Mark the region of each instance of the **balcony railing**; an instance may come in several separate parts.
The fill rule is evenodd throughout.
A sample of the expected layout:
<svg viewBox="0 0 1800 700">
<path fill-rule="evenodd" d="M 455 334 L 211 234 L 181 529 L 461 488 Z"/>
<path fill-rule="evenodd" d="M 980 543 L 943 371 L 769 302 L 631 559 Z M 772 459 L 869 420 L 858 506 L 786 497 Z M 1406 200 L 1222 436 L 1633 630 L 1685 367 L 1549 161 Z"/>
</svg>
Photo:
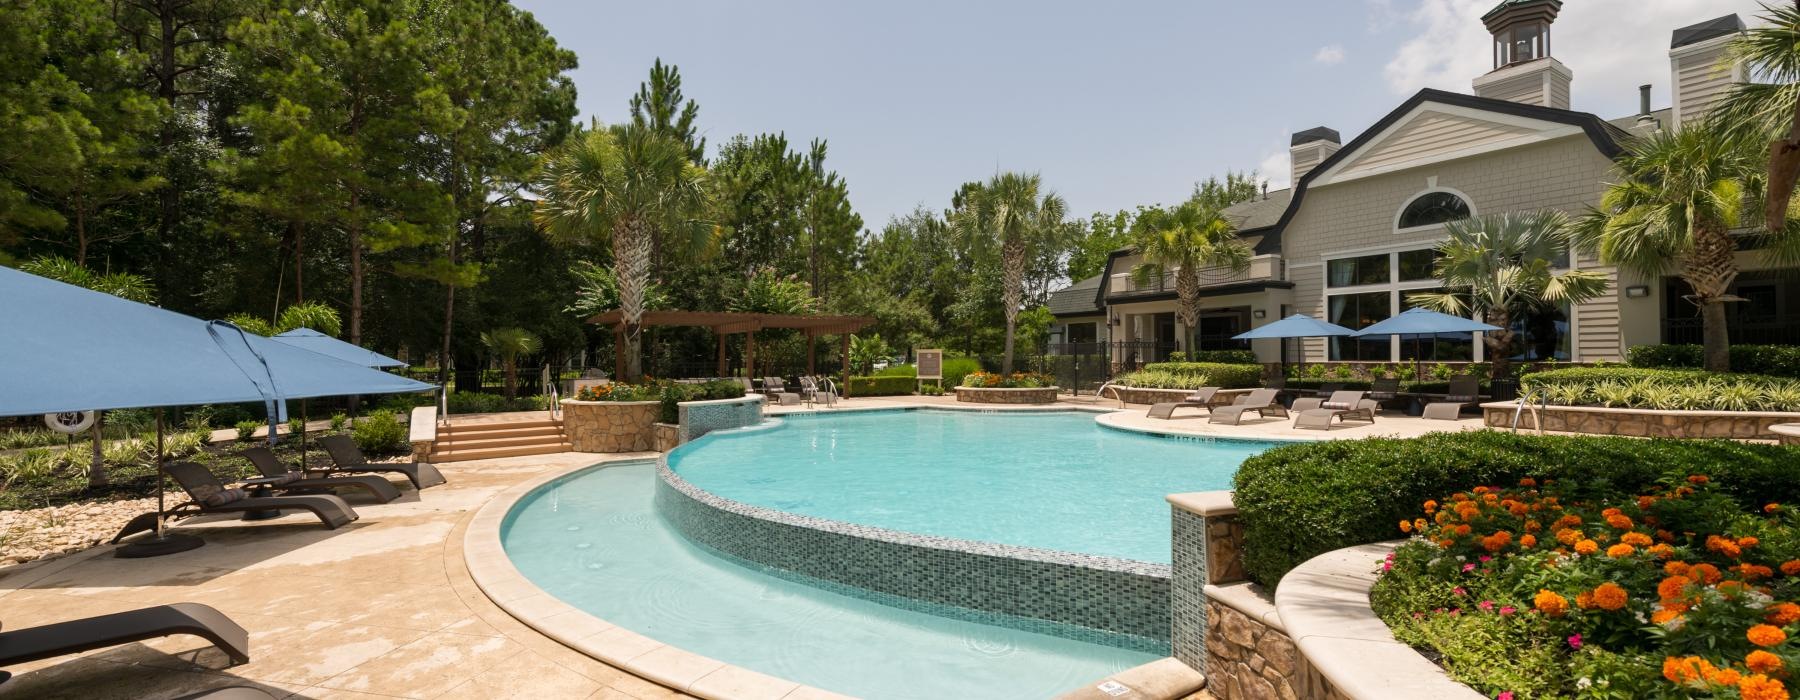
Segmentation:
<svg viewBox="0 0 1800 700">
<path fill-rule="evenodd" d="M 1210 267 L 1200 270 L 1199 275 L 1203 289 L 1249 281 L 1278 278 L 1280 270 L 1280 256 L 1276 254 L 1266 254 L 1253 257 L 1248 268 L 1240 274 L 1223 267 Z M 1129 270 L 1112 274 L 1108 287 L 1108 297 L 1115 297 L 1172 292 L 1176 290 L 1176 278 L 1173 270 L 1139 284 Z"/>
</svg>

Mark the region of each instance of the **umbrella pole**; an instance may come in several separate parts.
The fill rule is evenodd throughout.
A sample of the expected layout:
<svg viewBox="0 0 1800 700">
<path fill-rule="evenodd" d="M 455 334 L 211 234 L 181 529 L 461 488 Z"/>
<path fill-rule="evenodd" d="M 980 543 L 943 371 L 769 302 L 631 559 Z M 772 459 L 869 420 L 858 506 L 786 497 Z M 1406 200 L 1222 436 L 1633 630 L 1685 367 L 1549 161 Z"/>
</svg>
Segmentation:
<svg viewBox="0 0 1800 700">
<path fill-rule="evenodd" d="M 204 541 L 192 535 L 167 533 L 165 526 L 166 512 L 164 482 L 166 476 L 164 466 L 165 459 L 163 413 L 159 407 L 156 412 L 156 453 L 157 511 L 155 515 L 154 534 L 150 537 L 131 542 L 114 550 L 117 558 L 143 558 L 167 555 L 194 549 L 203 545 Z"/>
<path fill-rule="evenodd" d="M 304 473 L 307 468 L 307 444 L 306 437 L 309 419 L 308 407 L 307 400 L 301 400 L 302 418 L 301 429 L 299 437 L 300 447 L 300 462 L 301 472 Z"/>
</svg>

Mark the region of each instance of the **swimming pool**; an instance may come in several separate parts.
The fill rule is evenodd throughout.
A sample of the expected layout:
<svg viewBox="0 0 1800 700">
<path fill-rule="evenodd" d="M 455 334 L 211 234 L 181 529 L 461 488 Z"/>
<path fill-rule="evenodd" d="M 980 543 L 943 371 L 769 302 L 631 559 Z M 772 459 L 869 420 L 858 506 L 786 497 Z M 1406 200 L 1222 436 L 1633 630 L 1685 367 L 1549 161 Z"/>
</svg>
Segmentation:
<svg viewBox="0 0 1800 700">
<path fill-rule="evenodd" d="M 614 624 L 674 646 L 729 663 L 820 688 L 868 698 L 1047 698 L 1162 655 L 944 617 L 842 594 L 742 566 L 693 545 L 668 525 L 655 509 L 656 469 L 652 463 L 631 463 L 579 471 L 536 490 L 513 506 L 500 530 L 501 543 L 514 566 L 535 585 L 559 599 Z"/>
<path fill-rule="evenodd" d="M 1276 444 L 1270 442 L 1163 438 L 1101 427 L 1090 412 L 983 412 L 919 409 L 790 416 L 774 427 L 710 434 L 667 455 L 670 470 L 692 485 L 720 498 L 799 515 L 920 534 L 1166 564 L 1170 559 L 1169 493 L 1231 489 L 1231 479 L 1241 461 Z"/>
</svg>

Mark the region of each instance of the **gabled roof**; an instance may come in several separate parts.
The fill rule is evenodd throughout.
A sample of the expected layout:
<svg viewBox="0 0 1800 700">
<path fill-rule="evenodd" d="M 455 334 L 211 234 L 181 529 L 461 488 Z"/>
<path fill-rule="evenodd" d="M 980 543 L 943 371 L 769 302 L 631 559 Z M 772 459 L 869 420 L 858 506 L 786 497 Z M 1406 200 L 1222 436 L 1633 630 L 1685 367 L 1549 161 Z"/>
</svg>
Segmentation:
<svg viewBox="0 0 1800 700">
<path fill-rule="evenodd" d="M 1241 236 L 1273 225 L 1278 222 L 1292 196 L 1292 188 L 1268 192 L 1266 196 L 1259 194 L 1255 199 L 1231 205 L 1221 213 L 1238 230 Z"/>
<path fill-rule="evenodd" d="M 1264 236 L 1255 252 L 1259 254 L 1280 252 L 1283 232 L 1303 203 L 1308 184 L 1345 160 L 1355 157 L 1369 143 L 1424 104 L 1434 103 L 1574 126 L 1581 130 L 1598 151 L 1609 158 L 1616 158 L 1622 151 L 1620 141 L 1628 136 L 1625 131 L 1593 114 L 1480 97 L 1426 88 L 1414 95 L 1309 172 L 1294 184 L 1292 197 L 1277 223 Z"/>
<path fill-rule="evenodd" d="M 1105 273 L 1102 273 L 1073 283 L 1069 286 L 1055 291 L 1049 295 L 1047 306 L 1054 316 L 1096 315 L 1102 313 L 1097 303 L 1096 292 Z"/>
</svg>

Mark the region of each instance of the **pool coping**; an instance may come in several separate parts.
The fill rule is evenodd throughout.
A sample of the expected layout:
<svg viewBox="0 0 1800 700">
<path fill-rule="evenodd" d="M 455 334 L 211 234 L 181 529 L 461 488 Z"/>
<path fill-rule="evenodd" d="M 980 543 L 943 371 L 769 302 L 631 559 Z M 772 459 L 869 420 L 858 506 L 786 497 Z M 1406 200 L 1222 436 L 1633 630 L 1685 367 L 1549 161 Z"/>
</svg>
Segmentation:
<svg viewBox="0 0 1800 700">
<path fill-rule="evenodd" d="M 488 501 L 474 515 L 464 537 L 464 562 L 473 581 L 492 602 L 522 623 L 575 650 L 633 674 L 688 694 L 722 700 L 830 700 L 850 697 L 736 666 L 675 647 L 616 625 L 566 603 L 543 590 L 517 570 L 505 552 L 500 537 L 501 527 L 515 504 L 539 488 L 580 471 L 626 465 L 654 463 L 652 459 L 626 459 L 553 470 L 514 485 Z"/>
</svg>

